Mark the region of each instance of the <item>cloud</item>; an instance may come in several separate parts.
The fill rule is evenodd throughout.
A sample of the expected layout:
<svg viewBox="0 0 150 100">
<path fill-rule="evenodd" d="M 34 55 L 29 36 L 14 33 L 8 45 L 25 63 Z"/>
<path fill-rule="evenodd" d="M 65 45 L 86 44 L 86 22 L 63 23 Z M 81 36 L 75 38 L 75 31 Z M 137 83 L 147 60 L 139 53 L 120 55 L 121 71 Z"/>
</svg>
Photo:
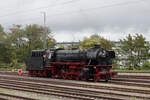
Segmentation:
<svg viewBox="0 0 150 100">
<path fill-rule="evenodd" d="M 15 24 L 24 24 L 22 25 L 31 24 L 36 24 L 43 25 L 43 17 L 41 13 L 41 11 L 45 11 L 47 15 L 46 20 L 47 18 L 46 25 L 50 27 L 55 36 L 54 36 L 57 41 L 75 41 L 82 40 L 85 36 L 89 36 L 95 33 L 97 33 L 103 36 L 108 39 L 115 41 L 119 40 L 119 39 L 123 38 L 130 33 L 132 34 L 139 33 L 143 34 L 147 39 L 148 40 L 150 40 L 150 34 L 149 36 L 150 30 L 150 20 L 149 22 L 150 15 L 149 10 L 150 12 L 150 1 L 148 0 L 94 0 L 90 1 L 84 0 L 75 0 L 77 1 L 69 0 L 68 1 L 64 0 L 59 1 L 57 0 L 13 0 L 13 2 L 10 0 L 4 0 L 6 1 L 1 1 L 1 2 L 0 6 L 5 9 L 0 9 L 1 16 L 0 16 L 0 20 L 1 24 L 5 26 L 7 29 L 10 25 Z"/>
</svg>

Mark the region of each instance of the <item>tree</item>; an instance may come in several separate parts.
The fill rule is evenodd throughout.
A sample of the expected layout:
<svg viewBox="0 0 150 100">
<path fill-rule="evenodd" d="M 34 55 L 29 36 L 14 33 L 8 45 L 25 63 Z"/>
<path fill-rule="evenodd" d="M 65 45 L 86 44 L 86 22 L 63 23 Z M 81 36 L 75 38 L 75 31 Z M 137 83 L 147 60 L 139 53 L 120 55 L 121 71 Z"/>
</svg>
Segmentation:
<svg viewBox="0 0 150 100">
<path fill-rule="evenodd" d="M 43 49 L 43 39 L 42 41 L 43 32 L 45 29 L 47 30 L 46 39 L 47 43 L 47 47 L 54 47 L 55 43 L 55 41 L 51 35 L 50 30 L 51 29 L 47 28 L 45 28 L 36 24 L 32 24 L 34 25 L 28 25 L 23 28 L 21 25 L 14 25 L 12 26 L 14 27 L 10 28 L 10 32 L 8 37 L 11 42 L 11 44 L 13 48 L 14 59 L 18 61 L 16 62 L 21 62 L 25 61 L 25 60 L 30 54 L 31 50 L 42 49 Z"/>
<path fill-rule="evenodd" d="M 8 41 L 11 43 L 11 47 L 13 56 L 12 55 L 13 59 L 13 60 L 17 60 L 19 62 L 23 62 L 25 55 L 26 51 L 24 45 L 26 42 L 25 37 L 24 30 L 21 25 L 13 25 L 10 29 L 10 31 L 7 37 Z"/>
<path fill-rule="evenodd" d="M 51 36 L 52 37 L 48 36 L 46 39 L 46 44 L 47 42 L 46 46 L 47 44 L 47 48 L 54 48 L 54 47 L 56 44 L 56 40 Z"/>
<path fill-rule="evenodd" d="M 127 65 L 128 69 L 138 69 L 142 68 L 140 67 L 144 60 L 148 59 L 150 57 L 149 55 L 149 51 L 148 53 L 149 49 L 148 42 L 147 43 L 145 39 L 142 35 L 138 34 L 134 35 L 136 36 L 132 36 L 129 34 L 125 39 L 121 39 L 120 41 L 120 45 L 119 49 L 121 57 L 123 57 L 124 58 Z"/>
<path fill-rule="evenodd" d="M 30 52 L 32 49 L 42 49 L 42 36 L 44 29 L 43 27 L 35 24 L 31 25 L 27 25 L 25 28 L 25 32 L 28 43 L 28 47 L 29 46 L 28 48 Z"/>
<path fill-rule="evenodd" d="M 80 41 L 79 47 L 82 49 L 85 49 L 93 47 L 95 44 L 100 44 L 102 48 L 109 50 L 112 49 L 113 45 L 114 44 L 109 41 L 110 40 L 105 39 L 102 37 L 96 34 L 93 35 L 88 38 L 89 37 L 85 37 L 83 41 Z"/>
<path fill-rule="evenodd" d="M 2 26 L 0 24 L 0 42 L 3 42 L 1 41 L 5 38 L 5 34 L 6 35 Z"/>
<path fill-rule="evenodd" d="M 46 37 L 47 45 L 48 48 L 52 48 L 54 47 L 56 42 L 54 38 L 52 36 L 51 32 L 49 28 L 45 28 L 36 24 L 32 24 L 34 25 L 28 25 L 24 27 L 20 25 L 14 25 L 9 29 L 10 31 L 6 33 L 1 25 L 0 26 L 0 59 L 0 64 L 12 64 L 23 63 L 27 57 L 28 56 L 30 55 L 30 51 L 34 49 L 43 49 L 43 41 L 42 37 L 43 35 L 43 31 L 47 31 Z"/>
<path fill-rule="evenodd" d="M 145 61 L 145 63 L 143 63 L 142 68 L 142 69 L 146 70 L 150 70 L 150 61 Z"/>
<path fill-rule="evenodd" d="M 9 42 L 7 40 L 7 36 L 5 32 L 4 31 L 3 27 L 0 25 L 0 53 L 1 51 L 0 56 L 0 63 L 10 63 L 11 61 L 11 46 Z"/>
<path fill-rule="evenodd" d="M 62 44 L 57 47 L 59 48 L 61 48 L 65 49 L 64 44 L 63 46 Z"/>
<path fill-rule="evenodd" d="M 25 30 L 26 38 L 28 41 L 29 51 L 33 50 L 34 49 L 43 49 L 43 44 L 44 46 L 43 41 L 43 33 L 45 29 L 46 31 L 46 37 L 47 45 L 46 43 L 47 47 L 47 48 L 51 48 L 54 47 L 56 42 L 54 38 L 53 40 L 53 37 L 51 31 L 48 27 L 45 28 L 41 26 L 34 24 L 32 25 L 30 25 L 26 26 Z"/>
<path fill-rule="evenodd" d="M 139 66 L 140 68 L 141 63 L 145 63 L 145 61 L 149 59 L 150 55 L 149 52 L 150 49 L 149 44 L 142 35 L 138 34 L 137 33 L 135 37 L 134 35 L 135 41 L 134 39 L 135 48 L 134 53 L 135 51 L 135 58 L 136 60 L 135 61 L 138 67 Z"/>
</svg>

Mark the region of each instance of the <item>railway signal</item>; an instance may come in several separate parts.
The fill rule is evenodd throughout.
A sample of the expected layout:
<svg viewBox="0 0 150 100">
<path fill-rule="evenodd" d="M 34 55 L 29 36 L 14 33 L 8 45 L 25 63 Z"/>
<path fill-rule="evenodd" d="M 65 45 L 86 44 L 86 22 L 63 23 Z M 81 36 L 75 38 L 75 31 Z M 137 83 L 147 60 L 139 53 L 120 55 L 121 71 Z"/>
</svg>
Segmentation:
<svg viewBox="0 0 150 100">
<path fill-rule="evenodd" d="M 21 77 L 22 73 L 22 69 L 18 69 L 18 75 L 20 75 Z"/>
</svg>

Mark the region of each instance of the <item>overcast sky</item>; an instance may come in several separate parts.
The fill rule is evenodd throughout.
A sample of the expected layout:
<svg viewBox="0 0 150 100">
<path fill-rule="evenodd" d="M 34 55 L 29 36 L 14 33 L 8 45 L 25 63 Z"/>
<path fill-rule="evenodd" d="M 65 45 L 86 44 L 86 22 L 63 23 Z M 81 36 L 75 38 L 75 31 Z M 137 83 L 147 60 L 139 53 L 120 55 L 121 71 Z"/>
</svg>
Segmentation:
<svg viewBox="0 0 150 100">
<path fill-rule="evenodd" d="M 43 16 L 41 12 L 46 12 L 46 25 L 51 29 L 55 39 L 59 42 L 66 41 L 75 41 L 82 40 L 85 36 L 89 37 L 91 35 L 95 33 L 100 34 L 98 35 L 103 36 L 107 39 L 111 40 L 116 41 L 123 38 L 129 34 L 141 33 L 145 36 L 147 40 L 150 40 L 150 0 L 0 0 L 0 23 L 4 26 L 6 30 L 10 28 L 13 24 L 20 24 L 24 25 L 31 24 L 38 24 L 43 25 Z"/>
</svg>

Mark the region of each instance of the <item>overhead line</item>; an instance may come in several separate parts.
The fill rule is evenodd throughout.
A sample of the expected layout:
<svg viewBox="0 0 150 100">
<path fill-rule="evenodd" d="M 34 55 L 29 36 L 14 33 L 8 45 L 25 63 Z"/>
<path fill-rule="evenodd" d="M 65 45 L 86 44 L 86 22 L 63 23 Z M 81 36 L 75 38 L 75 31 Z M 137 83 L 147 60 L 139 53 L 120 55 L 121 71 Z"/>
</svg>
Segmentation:
<svg viewBox="0 0 150 100">
<path fill-rule="evenodd" d="M 50 5 L 37 8 L 31 9 L 27 9 L 30 11 L 23 11 L 25 12 L 19 11 L 15 11 L 17 12 L 10 13 L 0 16 L 0 18 L 12 15 L 12 16 L 18 14 L 29 12 L 34 11 L 40 9 L 49 8 L 50 7 L 54 7 L 58 5 L 63 5 L 71 3 L 78 1 L 80 0 L 69 0 L 71 1 L 62 2 L 55 5 L 51 4 Z"/>
<path fill-rule="evenodd" d="M 90 8 L 84 9 L 82 9 L 83 12 L 87 11 L 94 10 L 101 8 L 111 8 L 112 7 L 126 5 L 132 3 L 139 3 L 137 1 L 142 2 L 138 0 L 134 0 L 136 1 L 127 2 L 118 3 L 109 5 L 102 6 Z M 73 10 L 75 11 L 66 12 L 57 14 L 50 16 L 52 15 L 46 15 L 49 16 L 54 17 L 55 16 L 69 14 L 76 13 L 82 11 L 80 10 Z"/>
<path fill-rule="evenodd" d="M 101 8 L 109 8 L 119 6 L 126 5 L 132 3 L 132 4 L 135 3 L 141 2 L 141 0 L 136 0 L 128 2 L 117 3 L 109 5 L 102 6 L 90 8 L 84 9 L 82 9 L 82 13 L 83 12 L 94 10 Z M 54 17 L 60 15 L 58 16 L 62 15 L 71 14 L 80 12 L 80 10 L 73 10 L 75 11 L 66 12 L 52 15 L 47 15 L 47 17 L 50 16 L 50 17 Z M 36 20 L 38 19 L 32 18 L 31 20 Z M 24 19 L 26 20 L 30 20 L 31 19 Z M 39 18 L 41 17 L 36 17 Z M 24 20 L 23 19 L 23 21 L 24 21 Z"/>
</svg>

